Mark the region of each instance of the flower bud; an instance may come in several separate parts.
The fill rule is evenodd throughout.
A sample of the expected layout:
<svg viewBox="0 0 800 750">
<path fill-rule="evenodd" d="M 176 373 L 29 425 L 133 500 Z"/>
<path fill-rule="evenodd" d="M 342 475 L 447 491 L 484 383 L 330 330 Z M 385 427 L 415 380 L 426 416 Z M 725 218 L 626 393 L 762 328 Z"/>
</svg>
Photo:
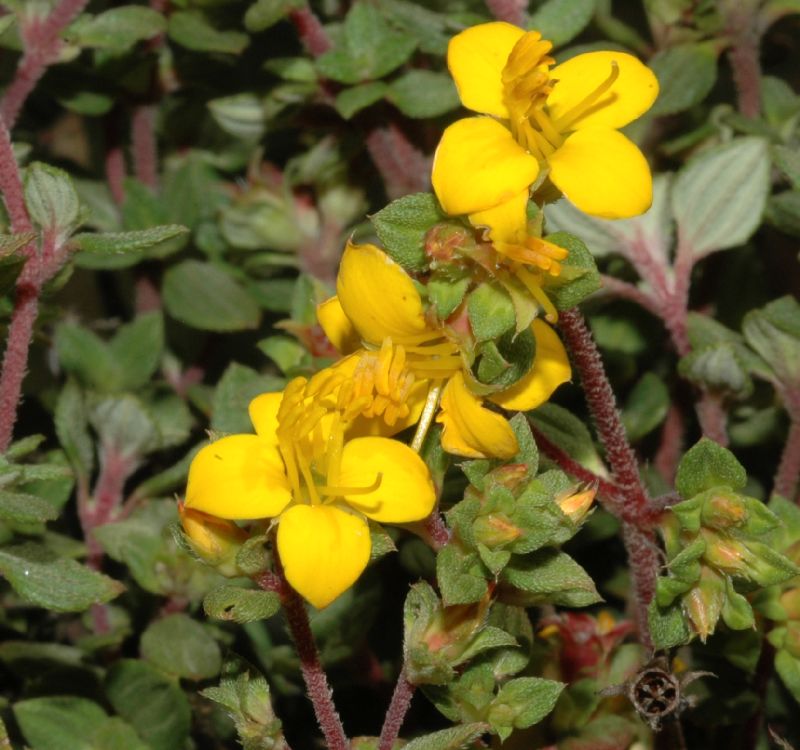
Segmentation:
<svg viewBox="0 0 800 750">
<path fill-rule="evenodd" d="M 699 584 L 686 594 L 682 601 L 685 612 L 702 641 L 705 642 L 706 638 L 713 633 L 720 616 L 725 599 L 726 589 L 724 579 L 710 568 L 704 567 Z"/>
<path fill-rule="evenodd" d="M 597 486 L 592 488 L 578 492 L 562 495 L 556 498 L 556 502 L 561 510 L 573 523 L 578 524 L 585 518 L 591 507 L 597 492 Z"/>
<path fill-rule="evenodd" d="M 457 259 L 456 255 L 474 250 L 476 244 L 472 233 L 465 228 L 453 224 L 444 223 L 435 225 L 425 234 L 425 254 L 436 264 L 447 264 Z"/>
<path fill-rule="evenodd" d="M 783 644 L 783 650 L 787 651 L 789 654 L 797 659 L 800 659 L 800 622 L 795 621 L 787 623 Z"/>
<path fill-rule="evenodd" d="M 207 563 L 218 568 L 220 573 L 227 576 L 238 576 L 234 561 L 240 545 L 248 539 L 248 534 L 231 522 L 187 507 L 183 503 L 179 503 L 178 510 L 182 528 L 194 552 Z"/>
<path fill-rule="evenodd" d="M 485 516 L 478 517 L 473 524 L 473 531 L 476 541 L 482 543 L 491 549 L 512 542 L 521 536 L 522 530 L 516 525 L 503 513 L 491 513 Z"/>
<path fill-rule="evenodd" d="M 741 575 L 747 573 L 749 567 L 753 561 L 753 556 L 747 546 L 740 541 L 710 532 L 704 532 L 703 536 L 707 544 L 703 557 L 707 563 L 727 573 Z"/>
<path fill-rule="evenodd" d="M 787 619 L 800 621 L 800 587 L 796 587 L 788 590 L 780 595 L 779 602 L 786 613 Z"/>
<path fill-rule="evenodd" d="M 703 506 L 701 518 L 704 526 L 722 530 L 742 525 L 746 522 L 748 515 L 746 504 L 743 498 L 732 493 L 727 493 L 719 490 L 706 500 Z"/>
</svg>

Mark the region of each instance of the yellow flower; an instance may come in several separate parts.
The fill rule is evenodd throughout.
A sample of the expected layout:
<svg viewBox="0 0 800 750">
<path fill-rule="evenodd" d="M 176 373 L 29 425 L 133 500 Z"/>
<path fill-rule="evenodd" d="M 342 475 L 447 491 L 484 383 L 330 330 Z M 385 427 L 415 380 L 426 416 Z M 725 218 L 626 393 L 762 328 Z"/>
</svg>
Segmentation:
<svg viewBox="0 0 800 750">
<path fill-rule="evenodd" d="M 652 179 L 648 165 L 639 148 L 617 130 L 647 112 L 658 94 L 658 83 L 653 73 L 632 55 L 614 51 L 597 51 L 578 55 L 557 66 L 548 54 L 553 46 L 536 31 L 527 32 L 503 21 L 472 26 L 449 41 L 448 64 L 465 107 L 488 116 L 461 119 L 446 129 L 436 153 L 432 177 L 434 189 L 444 209 L 451 215 L 472 214 L 494 207 L 527 192 L 545 167 L 553 184 L 580 209 L 592 215 L 611 219 L 635 216 L 647 210 L 652 200 Z"/>
<path fill-rule="evenodd" d="M 394 367 L 386 369 L 386 377 L 379 378 L 395 402 L 406 401 L 411 415 L 420 414 L 430 388 L 442 386 L 441 410 L 436 420 L 444 425 L 442 444 L 447 452 L 474 458 L 486 457 L 511 458 L 518 452 L 517 440 L 507 420 L 482 405 L 483 400 L 467 387 L 468 367 L 459 343 L 449 338 L 443 330 L 427 320 L 421 296 L 411 278 L 387 255 L 373 244 L 356 245 L 347 243 L 337 279 L 337 295 L 318 307 L 318 320 L 333 344 L 344 349 L 356 338 L 388 360 L 390 351 Z M 537 319 L 531 325 L 537 347 L 533 366 L 520 380 L 504 390 L 489 394 L 486 398 L 508 410 L 530 410 L 546 401 L 558 385 L 570 379 L 571 371 L 564 347 L 556 334 L 546 323 Z M 375 352 L 365 348 L 352 357 L 375 357 Z M 401 383 L 406 395 L 398 389 Z"/>
<path fill-rule="evenodd" d="M 369 562 L 371 547 L 368 519 L 389 523 L 403 523 L 421 520 L 432 512 L 436 494 L 427 466 L 409 446 L 385 437 L 345 437 L 349 424 L 339 411 L 338 392 L 323 398 L 308 389 L 314 381 L 296 377 L 282 393 L 266 393 L 251 401 L 249 413 L 257 434 L 239 434 L 221 438 L 200 450 L 190 466 L 185 504 L 188 509 L 231 520 L 275 518 L 278 524 L 277 549 L 287 579 L 294 589 L 318 609 L 328 605 L 356 581 Z"/>
</svg>

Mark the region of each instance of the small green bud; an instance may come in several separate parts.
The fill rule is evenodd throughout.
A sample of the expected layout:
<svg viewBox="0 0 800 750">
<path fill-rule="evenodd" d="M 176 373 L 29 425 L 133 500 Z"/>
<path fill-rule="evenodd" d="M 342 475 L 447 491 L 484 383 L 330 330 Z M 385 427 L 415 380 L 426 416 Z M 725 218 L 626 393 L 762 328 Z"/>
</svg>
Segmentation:
<svg viewBox="0 0 800 750">
<path fill-rule="evenodd" d="M 477 543 L 482 543 L 491 549 L 505 545 L 519 538 L 522 533 L 521 529 L 516 525 L 503 513 L 491 513 L 485 516 L 478 517 L 473 524 L 474 537 Z"/>
<path fill-rule="evenodd" d="M 743 526 L 749 516 L 744 498 L 721 489 L 711 492 L 709 497 L 705 498 L 702 508 L 701 517 L 703 526 L 721 530 Z"/>
<path fill-rule="evenodd" d="M 713 633 L 722 611 L 725 600 L 726 588 L 724 578 L 709 568 L 703 568 L 700 582 L 682 600 L 684 610 L 695 630 L 703 642 Z"/>
<path fill-rule="evenodd" d="M 229 521 L 186 507 L 183 503 L 179 503 L 178 508 L 179 516 L 182 527 L 190 546 L 201 559 L 213 566 L 224 576 L 233 577 L 242 575 L 235 563 L 236 557 L 241 547 L 248 539 L 247 533 Z"/>
<path fill-rule="evenodd" d="M 788 590 L 780 595 L 779 602 L 785 611 L 787 619 L 800 621 L 800 587 L 796 587 Z"/>
</svg>

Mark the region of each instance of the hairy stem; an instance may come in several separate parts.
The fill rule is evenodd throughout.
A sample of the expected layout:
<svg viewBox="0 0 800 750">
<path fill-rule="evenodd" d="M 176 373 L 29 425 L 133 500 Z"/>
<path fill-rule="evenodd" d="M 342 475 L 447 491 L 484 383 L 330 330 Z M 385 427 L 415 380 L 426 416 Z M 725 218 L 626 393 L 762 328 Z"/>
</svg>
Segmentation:
<svg viewBox="0 0 800 750">
<path fill-rule="evenodd" d="M 519 26 L 524 26 L 525 18 L 525 10 L 528 4 L 526 0 L 486 0 L 487 7 L 496 20 L 504 21 Z"/>
<path fill-rule="evenodd" d="M 732 40 L 728 55 L 737 92 L 737 102 L 739 111 L 747 118 L 758 118 L 761 108 L 761 80 L 760 47 L 763 26 L 759 14 L 759 3 L 754 0 L 723 0 L 721 5 L 727 28 Z"/>
<path fill-rule="evenodd" d="M 314 57 L 319 57 L 332 48 L 332 43 L 319 19 L 307 4 L 290 12 L 289 17 L 296 29 L 304 48 Z"/>
<path fill-rule="evenodd" d="M 647 648 L 652 645 L 648 624 L 647 609 L 653 596 L 658 569 L 658 556 L 653 533 L 647 527 L 651 521 L 651 503 L 640 477 L 635 453 L 629 443 L 617 409 L 615 397 L 607 376 L 597 347 L 580 312 L 574 309 L 560 314 L 560 326 L 583 385 L 586 401 L 615 479 L 624 499 L 623 539 L 634 583 L 634 602 L 640 639 Z"/>
<path fill-rule="evenodd" d="M 773 492 L 791 501 L 796 498 L 800 476 L 800 389 L 786 393 L 784 398 L 790 421 L 789 432 L 782 453 L 774 481 Z"/>
<path fill-rule="evenodd" d="M 35 19 L 24 23 L 22 34 L 24 45 L 24 53 L 20 60 L 13 80 L 6 90 L 0 108 L 0 115 L 11 129 L 14 125 L 25 102 L 48 66 L 57 61 L 61 48 L 60 32 L 88 5 L 88 0 L 62 0 L 44 20 Z"/>
<path fill-rule="evenodd" d="M 398 677 L 394 692 L 386 715 L 379 739 L 378 750 L 391 750 L 398 736 L 404 720 L 410 706 L 416 687 L 408 681 L 404 668 Z"/>
<path fill-rule="evenodd" d="M 388 197 L 394 199 L 412 193 L 428 190 L 431 161 L 409 141 L 402 129 L 394 123 L 372 129 L 366 136 L 367 149 L 383 180 Z"/>
<path fill-rule="evenodd" d="M 154 191 L 158 191 L 158 160 L 157 143 L 155 133 L 155 122 L 156 110 L 154 106 L 148 105 L 138 106 L 134 111 L 131 124 L 132 132 L 132 148 L 134 169 L 138 179 Z"/>
<path fill-rule="evenodd" d="M 645 512 L 649 501 L 640 478 L 636 456 L 628 441 L 616 404 L 616 400 L 594 340 L 581 314 L 576 308 L 562 313 L 560 317 L 560 326 L 582 382 L 586 400 L 616 482 L 626 497 L 626 501 L 633 511 Z"/>
<path fill-rule="evenodd" d="M 328 750 L 348 750 L 350 746 L 337 711 L 332 699 L 332 692 L 320 660 L 318 651 L 314 640 L 305 606 L 301 598 L 291 587 L 285 577 L 278 560 L 277 572 L 280 582 L 279 591 L 287 623 L 300 660 L 303 678 L 320 728 L 324 735 Z"/>
</svg>

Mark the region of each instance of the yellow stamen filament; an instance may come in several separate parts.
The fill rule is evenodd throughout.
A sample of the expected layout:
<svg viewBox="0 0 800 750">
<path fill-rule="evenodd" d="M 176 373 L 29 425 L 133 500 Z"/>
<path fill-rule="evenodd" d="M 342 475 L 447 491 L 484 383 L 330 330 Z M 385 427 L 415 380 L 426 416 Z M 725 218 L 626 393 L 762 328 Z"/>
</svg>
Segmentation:
<svg viewBox="0 0 800 750">
<path fill-rule="evenodd" d="M 340 487 L 327 485 L 318 487 L 318 490 L 321 495 L 328 496 L 359 495 L 364 495 L 369 494 L 375 491 L 379 488 L 383 478 L 383 473 L 378 473 L 372 484 L 364 487 Z"/>
<path fill-rule="evenodd" d="M 612 61 L 611 65 L 612 69 L 608 77 L 596 89 L 586 96 L 583 100 L 570 110 L 559 118 L 555 125 L 559 131 L 563 132 L 573 126 L 575 122 L 585 115 L 611 87 L 619 76 L 620 71 L 619 66 L 616 61 Z"/>
<path fill-rule="evenodd" d="M 558 319 L 558 313 L 555 307 L 541 288 L 540 280 L 532 273 L 521 267 L 516 270 L 517 276 L 523 283 L 536 300 L 544 310 L 546 320 L 552 324 L 556 323 Z"/>
</svg>

